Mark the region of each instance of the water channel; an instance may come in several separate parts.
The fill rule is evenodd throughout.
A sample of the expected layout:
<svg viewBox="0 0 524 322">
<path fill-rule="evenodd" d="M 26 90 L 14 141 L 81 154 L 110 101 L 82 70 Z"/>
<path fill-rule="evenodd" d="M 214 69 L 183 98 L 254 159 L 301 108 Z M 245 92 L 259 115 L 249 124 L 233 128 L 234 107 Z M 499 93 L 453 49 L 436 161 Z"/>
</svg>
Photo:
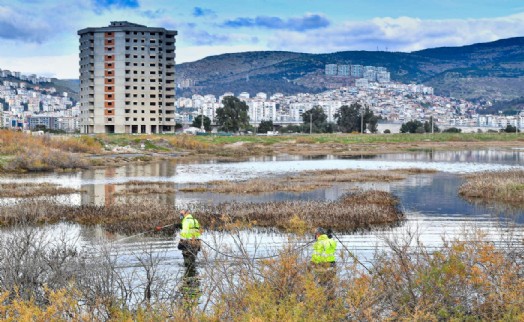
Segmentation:
<svg viewBox="0 0 524 322">
<path fill-rule="evenodd" d="M 488 149 L 465 151 L 427 151 L 408 153 L 350 157 L 323 156 L 319 157 L 278 156 L 253 158 L 246 162 L 179 163 L 168 161 L 140 165 L 132 164 L 115 168 L 87 170 L 73 173 L 55 173 L 32 175 L 0 177 L 0 182 L 49 182 L 80 189 L 84 192 L 61 197 L 62 202 L 74 204 L 86 204 L 107 205 L 114 201 L 120 190 L 125 188 L 125 182 L 144 181 L 169 183 L 176 189 L 190 183 L 203 183 L 215 180 L 242 180 L 258 177 L 282 176 L 307 170 L 340 169 L 380 170 L 414 168 L 433 169 L 437 173 L 412 175 L 402 181 L 386 183 L 341 184 L 304 193 L 275 192 L 256 195 L 240 195 L 209 193 L 185 193 L 177 192 L 154 197 L 159 201 L 179 208 L 196 203 L 217 203 L 232 200 L 250 202 L 259 202 L 289 200 L 334 200 L 354 188 L 387 190 L 399 198 L 407 219 L 401 226 L 388 229 L 338 235 L 344 245 L 365 261 L 370 260 L 374 251 L 385 247 L 384 238 L 388 236 L 402 237 L 409 231 L 416 231 L 420 236 L 420 240 L 429 248 L 439 248 L 443 238 L 451 239 L 462 235 L 463 229 L 482 228 L 487 232 L 489 240 L 499 243 L 505 239 L 505 230 L 509 226 L 514 226 L 521 239 L 524 232 L 524 213 L 503 206 L 491 207 L 469 203 L 458 196 L 458 189 L 463 181 L 462 174 L 483 171 L 495 171 L 513 169 L 524 169 L 524 149 Z M 173 238 L 138 237 L 118 241 L 120 254 L 129 254 L 129 261 L 144 244 L 162 253 L 162 264 L 168 267 L 181 267 L 182 257 Z M 241 235 L 247 250 L 254 257 L 274 254 L 288 239 L 288 235 L 270 231 L 245 231 Z M 46 228 L 50 230 L 63 231 L 76 237 L 83 246 L 89 245 L 106 236 L 102 230 L 63 223 Z M 231 238 L 214 233 L 208 233 L 203 236 L 204 241 L 217 245 L 217 239 L 222 244 L 232 243 Z M 0 202 L 6 204 L 15 201 L 5 197 Z M 117 240 L 126 236 L 111 236 Z"/>
</svg>

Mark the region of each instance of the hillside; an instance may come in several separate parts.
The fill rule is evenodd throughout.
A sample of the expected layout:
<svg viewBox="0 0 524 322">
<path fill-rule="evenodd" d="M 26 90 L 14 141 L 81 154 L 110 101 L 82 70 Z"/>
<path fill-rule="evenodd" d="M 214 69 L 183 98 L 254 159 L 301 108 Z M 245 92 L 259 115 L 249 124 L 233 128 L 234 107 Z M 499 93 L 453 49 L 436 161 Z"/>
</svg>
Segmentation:
<svg viewBox="0 0 524 322">
<path fill-rule="evenodd" d="M 60 80 L 62 79 L 51 78 L 51 82 L 43 82 L 35 84 L 25 80 L 22 80 L 16 77 L 12 76 L 4 77 L 0 76 L 0 84 L 4 81 L 19 83 L 21 82 L 25 83 L 26 88 L 31 89 L 38 88 L 45 92 L 48 89 L 53 88 L 57 91 L 54 95 L 62 95 L 65 91 L 73 101 L 79 101 L 79 96 L 80 82 L 76 79 L 68 79 Z"/>
<path fill-rule="evenodd" d="M 312 54 L 270 51 L 248 52 L 213 56 L 194 62 L 177 65 L 177 80 L 190 79 L 196 82 L 196 86 L 180 90 L 179 95 L 189 95 L 195 93 L 220 95 L 227 91 L 239 92 L 246 91 L 253 95 L 259 92 L 292 94 L 299 92 L 318 92 L 327 89 L 327 82 L 324 72 L 324 64 L 355 64 L 387 67 L 394 81 L 423 83 L 434 87 L 437 94 L 465 98 L 473 100 L 501 100 L 514 99 L 523 95 L 524 81 L 524 37 L 519 37 L 460 47 L 447 47 L 427 49 L 410 53 L 373 51 L 349 51 L 326 54 Z"/>
</svg>

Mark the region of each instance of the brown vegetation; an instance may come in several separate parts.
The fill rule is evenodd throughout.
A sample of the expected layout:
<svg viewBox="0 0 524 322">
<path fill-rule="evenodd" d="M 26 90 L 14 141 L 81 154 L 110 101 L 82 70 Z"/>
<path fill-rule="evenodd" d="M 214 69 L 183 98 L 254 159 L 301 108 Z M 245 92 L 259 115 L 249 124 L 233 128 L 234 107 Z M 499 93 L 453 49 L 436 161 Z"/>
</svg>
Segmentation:
<svg viewBox="0 0 524 322">
<path fill-rule="evenodd" d="M 194 215 L 203 221 L 205 226 L 220 229 L 231 223 L 238 223 L 263 227 L 275 227 L 281 229 L 288 228 L 287 218 L 297 217 L 306 223 L 308 227 L 322 227 L 331 228 L 337 231 L 351 231 L 357 229 L 365 229 L 377 226 L 397 223 L 405 217 L 398 208 L 398 201 L 387 192 L 377 191 L 365 191 L 348 194 L 335 201 L 291 201 L 256 203 L 238 203 L 234 202 L 224 203 L 214 206 L 202 206 L 193 210 Z"/>
<path fill-rule="evenodd" d="M 13 156 L 3 164 L 0 170 L 9 171 L 47 171 L 56 169 L 79 168 L 84 168 L 88 167 L 88 163 L 80 156 L 76 153 L 96 153 L 101 151 L 101 146 L 99 142 L 92 138 L 83 136 L 79 137 L 52 137 L 47 135 L 41 136 L 37 136 L 9 130 L 0 130 L 0 155 Z"/>
<path fill-rule="evenodd" d="M 295 192 L 303 192 L 331 186 L 336 183 L 367 182 L 388 182 L 406 179 L 407 175 L 413 174 L 430 173 L 436 172 L 434 170 L 414 169 L 403 169 L 386 171 L 356 170 L 348 169 L 350 170 L 323 170 L 305 171 L 295 175 L 282 177 L 268 178 L 259 178 L 243 181 L 212 181 L 205 184 L 190 184 L 178 190 L 182 192 L 207 192 L 222 193 L 245 194 L 255 194 L 278 191 Z"/>
<path fill-rule="evenodd" d="M 144 321 L 432 321 L 522 321 L 524 317 L 524 285 L 522 244 L 508 240 L 507 246 L 497 247 L 480 231 L 465 231 L 461 239 L 447 241 L 437 250 L 427 248 L 418 241 L 418 235 L 407 232 L 404 236 L 386 240 L 387 249 L 376 252 L 367 267 L 338 240 L 337 266 L 326 281 L 326 268 L 313 266 L 302 248 L 297 248 L 297 244 L 310 245 L 301 238 L 290 238 L 272 258 L 255 261 L 245 250 L 245 245 L 237 235 L 231 234 L 232 246 L 217 244 L 211 246 L 224 250 L 222 254 L 213 251 L 206 243 L 199 259 L 198 283 L 191 282 L 191 278 L 162 271 L 164 254 L 157 255 L 145 245 L 124 258 L 136 257 L 136 264 L 123 270 L 118 267 L 120 256 L 102 249 L 97 253 L 89 254 L 62 240 L 55 244 L 46 242 L 46 236 L 29 229 L 1 236 L 0 243 L 8 256 L 0 258 L 0 315 L 7 320 Z M 235 259 L 228 259 L 223 254 L 235 254 Z"/>
<path fill-rule="evenodd" d="M 524 207 L 524 170 L 508 170 L 510 171 L 490 172 L 485 172 L 468 175 L 466 177 L 466 181 L 459 189 L 459 194 L 469 201 L 480 201 L 484 203 L 503 203 L 521 207 Z"/>
<path fill-rule="evenodd" d="M 306 222 L 310 227 L 325 226 L 328 222 L 330 227 L 338 231 L 349 231 L 396 223 L 403 219 L 403 215 L 397 207 L 398 201 L 388 193 L 379 191 L 367 191 L 349 194 L 336 201 L 293 201 L 258 203 L 225 203 L 214 206 L 202 206 L 194 207 L 193 212 L 205 229 L 227 229 L 232 224 L 244 226 L 274 227 L 280 229 L 288 229 L 287 222 L 281 219 L 295 216 Z M 130 197 L 108 206 L 95 206 L 91 205 L 71 206 L 57 203 L 50 199 L 44 200 L 24 200 L 15 205 L 0 208 L 0 226 L 11 226 L 21 222 L 28 223 L 53 223 L 64 221 L 87 225 L 100 225 L 110 232 L 115 232 L 131 234 L 150 230 L 159 225 L 173 224 L 177 219 L 177 211 L 171 206 L 157 202 L 153 199 L 135 198 Z"/>
<path fill-rule="evenodd" d="M 174 194 L 176 191 L 176 189 L 173 182 L 160 182 L 138 181 L 129 181 L 129 182 L 117 184 L 120 186 L 125 186 L 124 190 L 118 191 L 113 194 L 117 196 L 122 195 L 153 195 L 170 194 Z"/>
<path fill-rule="evenodd" d="M 0 183 L 0 197 L 24 198 L 42 196 L 62 195 L 76 193 L 81 191 L 77 189 L 62 187 L 58 185 L 54 184 L 46 183 Z"/>
</svg>

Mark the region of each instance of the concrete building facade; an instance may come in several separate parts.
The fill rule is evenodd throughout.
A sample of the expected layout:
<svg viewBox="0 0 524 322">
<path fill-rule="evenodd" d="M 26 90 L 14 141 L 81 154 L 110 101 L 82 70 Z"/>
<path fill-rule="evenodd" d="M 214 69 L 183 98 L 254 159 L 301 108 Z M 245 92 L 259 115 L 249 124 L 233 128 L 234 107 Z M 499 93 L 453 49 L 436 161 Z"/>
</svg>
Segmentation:
<svg viewBox="0 0 524 322">
<path fill-rule="evenodd" d="M 80 125 L 81 133 L 175 133 L 175 39 L 177 31 L 148 27 L 124 21 L 111 22 L 108 27 L 82 29 L 77 32 L 80 37 Z"/>
</svg>

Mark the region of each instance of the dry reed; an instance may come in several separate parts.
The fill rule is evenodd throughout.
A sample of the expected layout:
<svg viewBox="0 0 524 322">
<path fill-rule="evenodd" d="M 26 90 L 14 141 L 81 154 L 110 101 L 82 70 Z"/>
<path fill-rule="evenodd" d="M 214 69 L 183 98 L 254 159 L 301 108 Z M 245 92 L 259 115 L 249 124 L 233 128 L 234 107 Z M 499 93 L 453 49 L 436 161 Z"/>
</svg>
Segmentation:
<svg viewBox="0 0 524 322">
<path fill-rule="evenodd" d="M 96 153 L 101 151 L 101 144 L 93 138 L 89 137 L 52 137 L 48 135 L 40 136 L 33 136 L 29 134 L 7 130 L 0 130 L 0 155 L 5 155 L 14 156 L 5 163 L 0 170 L 9 171 L 48 171 L 60 168 L 87 168 L 88 164 L 83 158 L 74 153 Z"/>
<path fill-rule="evenodd" d="M 246 194 L 257 194 L 277 191 L 292 192 L 303 192 L 310 191 L 321 188 L 329 187 L 336 183 L 373 182 L 391 182 L 405 179 L 410 174 L 433 173 L 435 170 L 413 169 L 404 169 L 385 171 L 351 170 L 323 170 L 305 171 L 296 175 L 283 177 L 271 178 L 259 178 L 243 181 L 212 181 L 206 184 L 190 184 L 178 190 L 182 192 L 206 192 L 223 193 Z"/>
<path fill-rule="evenodd" d="M 227 229 L 233 227 L 249 227 L 253 226 L 283 229 L 288 228 L 290 219 L 297 216 L 311 227 L 328 225 L 338 231 L 351 231 L 357 229 L 366 229 L 377 226 L 395 224 L 405 217 L 398 207 L 398 200 L 388 193 L 380 191 L 365 191 L 346 195 L 336 201 L 292 201 L 257 203 L 240 203 L 236 202 L 224 203 L 214 206 L 194 206 L 191 210 L 206 229 Z M 125 198 L 117 203 L 107 206 L 84 205 L 80 206 L 63 205 L 52 200 L 28 199 L 11 206 L 0 207 L 0 226 L 9 226 L 21 223 L 40 224 L 64 221 L 87 225 L 100 225 L 108 231 L 130 234 L 150 230 L 159 225 L 171 224 L 178 221 L 177 211 L 173 206 L 161 203 L 149 198 Z M 171 233 L 170 229 L 163 232 Z"/>
<path fill-rule="evenodd" d="M 524 207 L 524 170 L 508 170 L 510 171 L 490 172 L 486 172 L 478 173 L 466 176 L 466 181 L 459 189 L 459 194 L 469 201 L 480 201 L 486 203 L 504 203 L 521 207 Z"/>
<path fill-rule="evenodd" d="M 0 197 L 20 198 L 24 198 L 42 196 L 48 196 L 69 194 L 76 193 L 82 191 L 77 189 L 62 187 L 56 184 L 44 183 L 2 183 L 0 186 Z"/>
<path fill-rule="evenodd" d="M 297 217 L 305 222 L 310 227 L 320 227 L 331 228 L 337 231 L 351 231 L 359 229 L 364 229 L 397 223 L 403 219 L 404 215 L 398 207 L 398 200 L 389 193 L 381 191 L 365 191 L 348 194 L 335 201 L 291 201 L 256 203 L 240 203 L 234 202 L 224 203 L 214 206 L 207 206 L 195 207 L 193 211 L 196 217 L 208 226 L 217 229 L 225 228 L 232 223 L 242 226 L 272 227 L 280 229 L 288 228 L 290 218 Z"/>
</svg>

